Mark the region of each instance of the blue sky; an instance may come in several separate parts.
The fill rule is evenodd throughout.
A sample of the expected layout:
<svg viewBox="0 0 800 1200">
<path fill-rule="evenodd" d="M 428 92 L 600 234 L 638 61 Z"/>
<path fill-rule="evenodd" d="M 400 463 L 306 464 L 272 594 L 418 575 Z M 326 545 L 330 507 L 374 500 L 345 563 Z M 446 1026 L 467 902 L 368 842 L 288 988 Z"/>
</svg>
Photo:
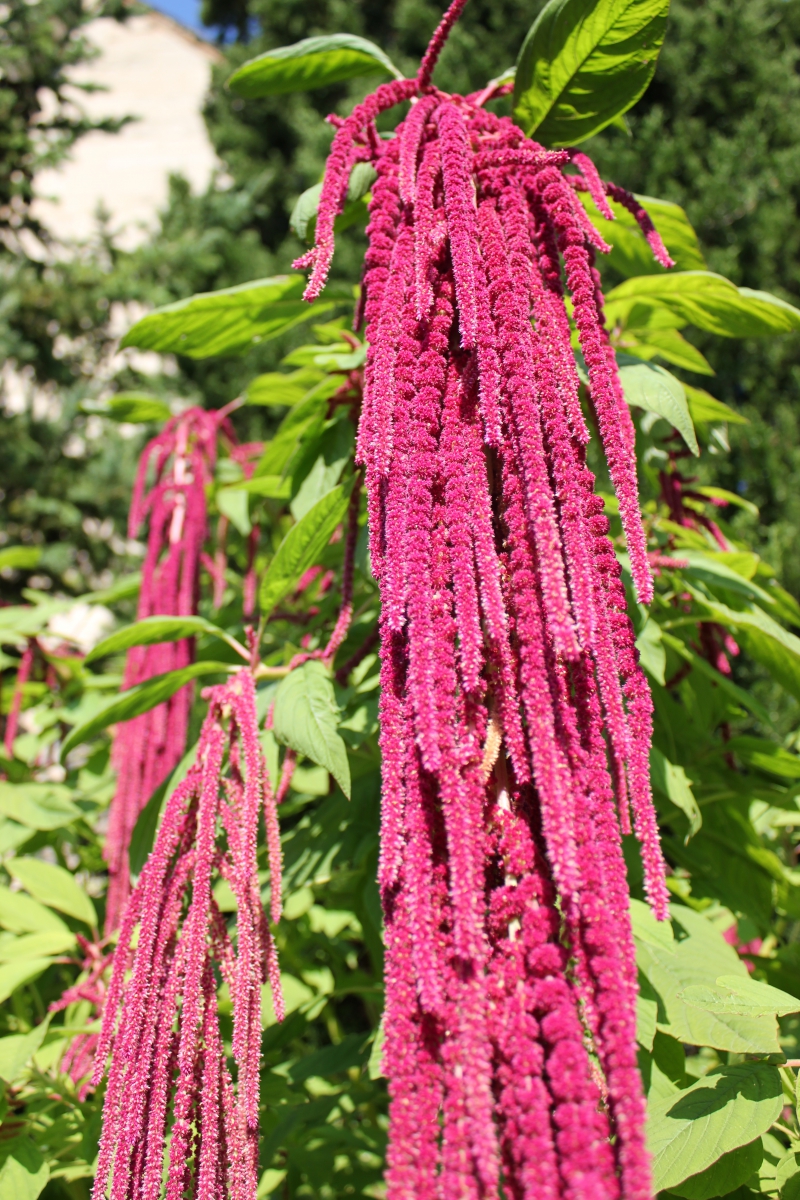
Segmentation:
<svg viewBox="0 0 800 1200">
<path fill-rule="evenodd" d="M 201 5 L 200 0 L 158 0 L 154 3 L 150 0 L 154 8 L 179 21 L 184 25 L 207 38 L 213 34 L 202 26 L 200 20 L 200 13 Z"/>
</svg>

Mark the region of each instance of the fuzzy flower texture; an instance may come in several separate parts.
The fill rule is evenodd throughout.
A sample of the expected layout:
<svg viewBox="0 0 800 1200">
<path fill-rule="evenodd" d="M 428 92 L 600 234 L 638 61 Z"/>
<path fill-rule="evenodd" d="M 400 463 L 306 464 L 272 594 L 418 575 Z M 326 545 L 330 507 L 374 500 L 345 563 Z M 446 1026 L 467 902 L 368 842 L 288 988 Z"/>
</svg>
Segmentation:
<svg viewBox="0 0 800 1200">
<path fill-rule="evenodd" d="M 634 431 L 606 332 L 595 250 L 607 250 L 575 194 L 586 189 L 607 218 L 609 194 L 635 213 L 659 262 L 673 264 L 635 198 L 601 181 L 591 161 L 578 151 L 549 151 L 482 107 L 491 91 L 465 97 L 442 94 L 430 82 L 431 70 L 463 0 L 456 0 L 434 36 L 417 78 L 382 85 L 337 126 L 319 205 L 316 247 L 295 265 L 313 267 L 306 295 L 313 300 L 323 287 L 333 252 L 333 229 L 354 163 L 368 160 L 375 168 L 363 286 L 368 355 L 357 453 L 366 473 L 373 568 L 381 586 L 383 808 L 380 871 L 387 945 L 384 1067 L 391 1095 L 387 1182 L 389 1200 L 466 1200 L 503 1195 L 526 1200 L 647 1200 L 652 1194 L 635 1039 L 636 974 L 621 837 L 633 827 L 641 845 L 647 893 L 657 918 L 667 916 L 667 894 L 649 780 L 652 699 L 638 660 L 618 563 L 585 454 L 589 433 L 581 406 L 569 315 L 575 323 L 589 378 L 589 402 L 616 490 L 635 586 L 643 604 L 653 596 L 637 494 Z M 375 117 L 402 101 L 412 101 L 408 115 L 388 141 L 376 134 Z"/>
<path fill-rule="evenodd" d="M 99 1083 L 112 1048 L 94 1192 L 95 1200 L 108 1196 L 113 1200 L 159 1200 L 166 1173 L 166 1200 L 182 1200 L 188 1190 L 206 1200 L 255 1199 L 258 1175 L 258 1121 L 262 983 L 270 983 L 276 1017 L 283 1019 L 283 1004 L 276 950 L 261 900 L 256 855 L 260 821 L 264 822 L 270 869 L 270 915 L 274 923 L 280 919 L 281 856 L 276 804 L 259 744 L 255 691 L 251 672 L 244 668 L 225 684 L 206 689 L 209 710 L 200 734 L 195 763 L 168 800 L 156 842 L 126 908 L 119 933 L 95 1063 L 94 1086 Z M 228 986 L 232 1008 L 232 1048 L 237 1070 L 235 1086 L 230 1073 L 220 1030 L 217 990 L 220 980 Z M 237 905 L 235 946 L 213 893 L 216 881 L 227 881 Z"/>
</svg>

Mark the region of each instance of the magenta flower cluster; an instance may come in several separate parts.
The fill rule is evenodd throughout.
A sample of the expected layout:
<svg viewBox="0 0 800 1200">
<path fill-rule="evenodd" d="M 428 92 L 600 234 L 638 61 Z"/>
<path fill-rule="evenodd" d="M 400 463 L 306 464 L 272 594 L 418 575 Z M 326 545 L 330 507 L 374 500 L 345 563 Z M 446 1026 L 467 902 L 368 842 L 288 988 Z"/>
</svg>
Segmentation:
<svg viewBox="0 0 800 1200">
<path fill-rule="evenodd" d="M 143 523 L 148 521 L 148 537 L 137 615 L 139 620 L 156 615 L 187 616 L 197 612 L 199 573 L 207 527 L 206 488 L 213 475 L 220 426 L 234 439 L 233 429 L 220 413 L 193 408 L 172 419 L 146 447 L 141 457 L 129 518 L 129 536 L 136 537 Z M 118 928 L 130 890 L 128 852 L 133 829 L 142 807 L 184 755 L 192 688 L 187 685 L 165 702 L 121 726 L 114 745 L 113 760 L 118 773 L 116 791 L 110 807 L 108 832 L 104 852 L 110 870 L 106 909 L 106 932 Z M 129 688 L 159 674 L 187 666 L 193 660 L 193 638 L 130 649 L 122 687 Z"/>
<path fill-rule="evenodd" d="M 651 600 L 652 586 L 638 501 L 633 427 L 606 332 L 595 250 L 607 249 L 575 194 L 585 188 L 609 217 L 608 194 L 634 212 L 660 261 L 672 265 L 644 210 L 622 189 L 603 184 L 589 158 L 574 151 L 549 151 L 482 107 L 489 93 L 450 97 L 433 88 L 429 76 L 448 28 L 463 5 L 456 0 L 434 39 L 417 78 L 382 85 L 337 126 L 318 211 L 316 247 L 296 265 L 313 266 L 307 298 L 323 288 L 333 252 L 333 229 L 354 163 L 369 160 L 375 169 L 363 287 L 368 354 L 357 452 L 366 474 L 372 566 L 381 586 L 383 808 L 380 872 L 387 945 L 384 1067 L 391 1096 L 387 1182 L 389 1200 L 468 1200 L 503 1195 L 528 1200 L 647 1200 L 652 1194 L 635 1039 L 636 974 L 621 837 L 633 827 L 641 845 L 647 893 L 658 918 L 667 916 L 667 894 L 649 780 L 652 704 L 637 655 L 619 564 L 585 453 L 589 438 L 572 341 L 573 328 L 588 372 L 588 403 L 616 490 L 634 583 L 641 603 Z M 376 134 L 377 114 L 410 99 L 410 110 L 391 139 Z"/>
<path fill-rule="evenodd" d="M 226 683 L 207 689 L 208 712 L 201 731 L 195 763 L 168 800 L 152 852 L 124 911 L 105 1006 L 93 1081 L 98 1086 L 111 1053 L 94 1198 L 159 1200 L 165 1174 L 167 1200 L 180 1200 L 188 1193 L 213 1200 L 254 1200 L 257 1188 L 259 1082 L 262 984 L 270 983 L 275 1014 L 282 1019 L 283 1006 L 276 950 L 262 903 L 257 868 L 257 836 L 263 818 L 270 865 L 270 915 L 274 923 L 280 919 L 281 855 L 276 804 L 260 748 L 252 673 L 245 667 Z M 228 1067 L 219 1024 L 218 988 L 226 984 L 233 1011 L 232 1051 L 236 1064 L 235 1086 Z M 238 912 L 234 944 L 213 892 L 218 881 L 226 881 L 235 897 Z"/>
</svg>

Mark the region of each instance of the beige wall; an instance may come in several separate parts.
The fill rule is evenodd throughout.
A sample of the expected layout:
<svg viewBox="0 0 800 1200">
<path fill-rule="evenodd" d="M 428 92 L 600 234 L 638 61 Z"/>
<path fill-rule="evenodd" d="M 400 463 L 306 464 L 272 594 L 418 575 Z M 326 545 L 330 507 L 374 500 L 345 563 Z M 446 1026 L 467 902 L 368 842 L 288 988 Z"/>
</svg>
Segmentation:
<svg viewBox="0 0 800 1200">
<path fill-rule="evenodd" d="M 100 202 L 110 211 L 122 245 L 129 248 L 143 240 L 158 208 L 166 201 L 168 173 L 179 172 L 187 177 L 196 191 L 204 188 L 218 164 L 208 138 L 201 112 L 213 62 L 220 56 L 216 50 L 167 17 L 151 11 L 120 24 L 111 19 L 98 19 L 86 28 L 89 37 L 100 51 L 100 57 L 74 71 L 73 80 L 100 84 L 109 90 L 88 95 L 75 90 L 75 101 L 93 117 L 133 115 L 140 118 L 115 135 L 91 133 L 77 143 L 68 162 L 38 175 L 36 212 L 60 239 L 87 239 L 95 226 L 94 215 Z"/>
</svg>

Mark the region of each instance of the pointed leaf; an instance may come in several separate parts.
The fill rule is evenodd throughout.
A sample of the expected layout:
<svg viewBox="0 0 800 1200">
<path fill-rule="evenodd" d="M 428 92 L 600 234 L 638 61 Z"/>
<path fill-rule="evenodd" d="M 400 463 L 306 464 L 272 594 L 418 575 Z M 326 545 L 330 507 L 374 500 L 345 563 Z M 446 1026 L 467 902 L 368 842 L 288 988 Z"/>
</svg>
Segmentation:
<svg viewBox="0 0 800 1200">
<path fill-rule="evenodd" d="M 44 1020 L 27 1034 L 14 1035 L 0 1039 L 0 1078 L 9 1084 L 13 1084 L 17 1079 L 30 1059 L 39 1049 L 48 1030 L 51 1018 L 50 1013 Z"/>
<path fill-rule="evenodd" d="M 242 354 L 257 344 L 274 337 L 303 321 L 317 316 L 331 307 L 331 302 L 309 304 L 302 300 L 306 278 L 297 274 L 254 281 L 214 292 L 198 294 L 156 310 L 138 321 L 120 342 L 121 347 L 134 346 L 163 353 L 176 353 L 195 358 L 226 354 Z"/>
<path fill-rule="evenodd" d="M 293 670 L 281 683 L 276 692 L 273 719 L 273 731 L 277 739 L 329 770 L 346 796 L 350 797 L 350 772 L 345 743 L 338 732 L 339 713 L 330 674 L 319 661 L 309 660 Z"/>
<path fill-rule="evenodd" d="M 73 730 L 63 744 L 61 752 L 62 761 L 74 747 L 88 741 L 111 725 L 140 715 L 168 699 L 189 682 L 195 679 L 210 675 L 231 673 L 231 664 L 217 662 L 201 661 L 180 669 L 156 676 L 123 692 L 87 721 Z"/>
<path fill-rule="evenodd" d="M 51 964 L 53 960 L 49 957 L 28 959 L 6 964 L 0 966 L 0 1003 L 4 1003 L 16 990 L 41 975 Z"/>
<path fill-rule="evenodd" d="M 143 619 L 116 631 L 98 643 L 86 656 L 84 661 L 88 663 L 112 654 L 116 654 L 135 646 L 156 644 L 175 641 L 205 633 L 230 643 L 229 635 L 216 625 L 198 616 L 154 616 Z"/>
<path fill-rule="evenodd" d="M 619 356 L 624 365 L 620 365 L 619 374 L 627 403 L 654 413 L 668 421 L 682 436 L 694 455 L 700 453 L 683 386 L 681 382 L 663 368 L 651 363 L 638 363 L 633 365 L 627 356 Z"/>
<path fill-rule="evenodd" d="M 12 892 L 8 887 L 0 886 L 0 927 L 14 933 L 23 933 L 45 931 L 65 932 L 68 928 L 61 918 L 54 912 L 22 892 Z"/>
<path fill-rule="evenodd" d="M 550 0 L 535 22 L 522 46 L 517 65 L 514 94 L 514 120 L 528 135 L 548 146 L 574 145 L 604 128 L 635 104 L 651 81 L 665 32 L 669 0 Z"/>
<path fill-rule="evenodd" d="M 715 1162 L 703 1171 L 672 1187 L 670 1194 L 682 1197 L 685 1200 L 709 1200 L 713 1198 L 725 1196 L 737 1200 L 729 1195 L 746 1182 L 758 1171 L 763 1159 L 763 1145 L 760 1137 L 745 1145 L 737 1148 L 723 1155 Z"/>
<path fill-rule="evenodd" d="M 784 1103 L 780 1076 L 776 1067 L 762 1062 L 750 1062 L 716 1069 L 685 1090 L 657 1101 L 648 1109 L 647 1138 L 653 1161 L 654 1191 L 668 1189 L 711 1166 L 721 1155 L 752 1142 L 768 1129 L 780 1114 Z"/>
<path fill-rule="evenodd" d="M 786 1015 L 800 1011 L 800 999 L 771 986 L 749 978 L 727 975 L 717 977 L 715 988 L 702 985 L 691 985 L 683 990 L 681 997 L 686 1003 L 716 1013 L 737 1013 L 741 1015 Z"/>
<path fill-rule="evenodd" d="M 656 261 L 651 249 L 633 215 L 619 203 L 608 197 L 608 202 L 615 215 L 615 221 L 610 221 L 598 213 L 588 193 L 578 193 L 591 220 L 606 242 L 613 246 L 611 254 L 602 256 L 600 261 L 606 261 L 625 277 L 665 273 L 665 268 Z M 679 270 L 705 269 L 706 265 L 696 234 L 682 207 L 671 202 L 637 194 L 636 199 L 646 210 Z"/>
<path fill-rule="evenodd" d="M 3 865 L 31 896 L 48 906 L 84 922 L 91 927 L 97 927 L 97 917 L 92 901 L 70 872 L 63 867 L 32 857 L 11 859 Z"/>
<path fill-rule="evenodd" d="M 271 50 L 243 64 L 228 80 L 229 88 L 241 97 L 252 98 L 315 89 L 360 76 L 379 73 L 401 78 L 401 74 L 382 50 L 366 39 L 350 34 L 334 34 L 304 39 L 296 44 Z"/>
<path fill-rule="evenodd" d="M 44 831 L 59 828 L 81 817 L 83 813 L 70 801 L 71 789 L 55 784 L 45 783 L 34 783 L 16 784 L 0 781 L 0 814 L 12 819 L 29 828 Z"/>
<path fill-rule="evenodd" d="M 319 500 L 288 533 L 279 547 L 262 580 L 259 595 L 259 601 L 263 614 L 268 616 L 284 596 L 293 589 L 306 570 L 315 563 L 329 541 L 334 531 L 345 516 L 349 502 L 349 488 L 339 484 Z"/>
<path fill-rule="evenodd" d="M 0 1200 L 36 1200 L 48 1181 L 50 1171 L 39 1150 L 32 1140 L 25 1136 L 18 1136 L 2 1145 L 0 1152 Z"/>
<path fill-rule="evenodd" d="M 716 399 L 703 389 L 696 388 L 684 383 L 684 388 L 692 418 L 695 423 L 704 422 L 726 422 L 732 424 L 748 424 L 748 419 L 735 411 L 726 404 Z"/>
<path fill-rule="evenodd" d="M 686 815 L 689 821 L 689 828 L 686 839 L 687 841 L 698 832 L 702 824 L 702 817 L 689 780 L 682 768 L 670 762 L 656 747 L 652 747 L 650 753 L 650 765 L 652 785 L 665 796 Z"/>
<path fill-rule="evenodd" d="M 635 304 L 651 304 L 666 310 L 676 319 L 721 336 L 730 337 L 752 337 L 776 335 L 800 329 L 800 310 L 767 293 L 740 288 L 722 276 L 706 271 L 684 271 L 644 276 L 626 280 L 608 293 L 606 313 L 609 321 L 614 321 L 631 310 Z"/>
</svg>

